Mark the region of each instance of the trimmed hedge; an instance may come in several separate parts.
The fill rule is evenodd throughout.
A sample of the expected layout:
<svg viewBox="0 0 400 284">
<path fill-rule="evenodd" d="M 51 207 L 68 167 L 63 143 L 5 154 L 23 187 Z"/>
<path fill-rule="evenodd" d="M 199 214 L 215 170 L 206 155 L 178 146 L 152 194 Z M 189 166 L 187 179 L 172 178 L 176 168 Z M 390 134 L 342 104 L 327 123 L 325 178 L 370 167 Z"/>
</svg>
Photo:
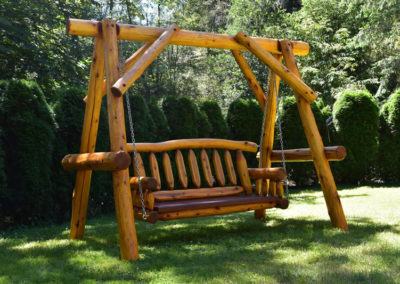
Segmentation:
<svg viewBox="0 0 400 284">
<path fill-rule="evenodd" d="M 346 159 L 339 164 L 335 169 L 335 177 L 338 181 L 354 183 L 365 180 L 371 169 L 376 166 L 375 161 L 378 148 L 378 118 L 379 110 L 377 105 L 371 94 L 366 91 L 345 91 L 335 103 L 333 107 L 333 113 L 334 123 L 337 133 L 338 142 L 342 145 L 346 147 L 347 155 Z"/>
<path fill-rule="evenodd" d="M 216 101 L 205 101 L 200 104 L 200 110 L 205 112 L 209 121 L 211 126 L 211 130 L 209 134 L 210 139 L 211 138 L 227 138 L 229 131 L 228 125 L 223 116 L 222 113 L 221 109 Z"/>
<path fill-rule="evenodd" d="M 36 83 L 22 80 L 1 81 L 0 108 L 0 124 L 3 128 L 2 143 L 4 147 L 7 182 L 7 188 L 2 190 L 0 219 L 4 223 L 34 223 L 42 219 L 52 218 L 50 213 L 55 205 L 52 199 L 53 189 L 51 181 L 52 169 L 52 156 L 54 141 L 55 122 L 53 114 L 40 88 Z"/>
<path fill-rule="evenodd" d="M 260 137 L 262 121 L 263 113 L 257 102 L 254 100 L 249 100 L 237 99 L 230 104 L 227 115 L 227 122 L 230 131 L 229 135 L 230 139 L 237 140 L 243 140 L 250 141 L 254 142 L 258 144 Z"/>
<path fill-rule="evenodd" d="M 154 141 L 158 142 L 163 141 L 169 140 L 170 136 L 170 129 L 166 118 L 163 112 L 159 106 L 156 97 L 153 96 L 151 99 L 149 104 L 149 108 L 150 114 L 154 122 L 156 136 Z"/>
<path fill-rule="evenodd" d="M 297 108 L 297 104 L 295 98 L 291 96 L 292 97 L 285 97 L 281 99 L 279 113 L 281 120 L 283 136 L 283 145 L 285 149 L 308 148 L 308 144 Z M 313 163 L 287 163 L 288 178 L 296 183 L 296 186 L 307 186 L 315 184 L 319 181 L 318 180 Z M 315 102 L 311 106 L 315 119 L 321 135 L 324 133 L 325 121 L 325 117 Z M 281 149 L 279 138 L 279 131 L 276 123 L 275 134 L 274 149 Z"/>
<path fill-rule="evenodd" d="M 209 138 L 212 130 L 212 126 L 208 119 L 208 117 L 205 111 L 200 110 L 196 107 L 197 118 L 196 123 L 196 124 L 198 128 L 198 137 L 201 138 Z"/>
<path fill-rule="evenodd" d="M 157 136 L 156 131 L 156 126 L 154 122 L 148 106 L 143 96 L 139 95 L 134 95 L 129 97 L 132 115 L 134 129 L 134 133 L 136 142 L 150 142 L 155 141 Z M 125 120 L 127 137 L 128 137 L 127 141 L 131 143 L 131 137 L 128 114 L 126 107 L 126 103 L 124 100 L 125 110 Z"/>
<path fill-rule="evenodd" d="M 182 96 L 178 97 L 174 96 L 167 96 L 162 104 L 162 108 L 167 119 L 170 128 L 171 134 L 171 139 L 177 139 L 194 138 L 203 137 L 207 136 L 210 130 L 210 126 L 205 114 L 201 114 L 197 107 L 191 99 Z"/>
<path fill-rule="evenodd" d="M 56 142 L 53 157 L 53 173 L 52 177 L 54 186 L 53 197 L 55 204 L 53 208 L 56 219 L 60 222 L 69 219 L 71 208 L 71 198 L 73 189 L 75 185 L 75 171 L 67 171 L 63 170 L 60 164 L 61 159 L 67 154 L 80 153 L 80 148 L 82 131 L 85 108 L 85 104 L 82 100 L 86 94 L 86 90 L 78 88 L 69 88 L 56 93 L 56 100 L 53 108 L 58 126 L 56 133 Z M 113 208 L 112 185 L 111 174 L 107 172 L 92 172 L 91 189 L 88 210 L 89 216 L 102 212 L 110 212 Z M 104 105 L 101 110 L 98 133 L 96 143 L 96 152 L 107 151 L 110 149 L 109 142 L 108 123 L 106 111 Z"/>
<path fill-rule="evenodd" d="M 380 178 L 387 182 L 400 182 L 400 147 L 399 149 L 400 141 L 400 89 L 399 89 L 390 96 L 388 100 L 381 108 L 379 118 L 380 123 L 379 140 L 378 171 Z"/>
<path fill-rule="evenodd" d="M 237 99 L 230 104 L 227 115 L 227 123 L 230 129 L 229 138 L 235 140 L 241 140 L 250 141 L 254 142 L 258 144 L 259 142 L 261 130 L 263 113 L 258 103 L 254 100 L 249 100 Z M 255 167 L 259 164 L 256 159 L 256 155 L 253 153 L 245 153 L 249 168 L 250 167 Z"/>
</svg>

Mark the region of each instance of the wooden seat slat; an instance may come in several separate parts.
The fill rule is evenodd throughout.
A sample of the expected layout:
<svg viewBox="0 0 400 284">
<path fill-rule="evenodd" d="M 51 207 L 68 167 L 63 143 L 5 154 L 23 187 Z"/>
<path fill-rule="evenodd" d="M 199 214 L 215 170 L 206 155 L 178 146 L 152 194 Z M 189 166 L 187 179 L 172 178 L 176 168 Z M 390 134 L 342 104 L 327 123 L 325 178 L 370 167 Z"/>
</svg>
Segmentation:
<svg viewBox="0 0 400 284">
<path fill-rule="evenodd" d="M 205 188 L 191 189 L 181 190 L 165 191 L 161 191 L 153 192 L 154 199 L 159 202 L 176 200 L 193 199 L 205 198 L 223 196 L 228 196 L 235 195 L 239 194 L 243 192 L 243 187 L 239 186 L 233 186 L 229 187 L 221 187 Z"/>
<path fill-rule="evenodd" d="M 185 210 L 190 210 L 210 208 L 229 206 L 240 205 L 252 204 L 275 203 L 279 203 L 281 207 L 283 202 L 287 203 L 287 199 L 281 199 L 277 197 L 255 196 L 254 195 L 246 196 L 241 195 L 239 196 L 229 196 L 210 198 L 197 199 L 183 200 L 172 201 L 166 202 L 155 202 L 154 209 L 160 213 L 167 212 L 171 212 Z"/>
</svg>

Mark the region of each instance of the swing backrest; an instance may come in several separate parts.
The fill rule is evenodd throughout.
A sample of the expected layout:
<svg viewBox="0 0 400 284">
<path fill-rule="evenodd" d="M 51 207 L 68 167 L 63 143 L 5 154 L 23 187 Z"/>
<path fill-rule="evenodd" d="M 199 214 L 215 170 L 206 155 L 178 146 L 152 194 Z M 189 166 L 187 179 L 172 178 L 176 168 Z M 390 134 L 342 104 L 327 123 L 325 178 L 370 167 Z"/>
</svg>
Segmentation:
<svg viewBox="0 0 400 284">
<path fill-rule="evenodd" d="M 242 151 L 256 153 L 258 148 L 256 143 L 244 141 L 236 141 L 220 139 L 184 139 L 182 140 L 174 140 L 157 143 L 136 143 L 136 147 L 138 154 L 140 177 L 149 176 L 154 177 L 157 181 L 157 186 L 156 190 L 192 189 L 197 189 L 217 187 L 231 188 L 236 186 L 240 183 L 240 188 L 248 194 L 251 194 L 251 183 L 248 171 L 247 162 Z M 128 143 L 128 151 L 133 153 L 133 145 Z M 135 165 L 134 170 L 135 176 L 139 176 L 138 175 Z M 160 160 L 162 167 L 158 166 Z M 162 182 L 164 176 L 165 183 Z M 177 179 L 173 177 L 177 175 Z M 200 161 L 200 167 L 198 161 Z"/>
</svg>

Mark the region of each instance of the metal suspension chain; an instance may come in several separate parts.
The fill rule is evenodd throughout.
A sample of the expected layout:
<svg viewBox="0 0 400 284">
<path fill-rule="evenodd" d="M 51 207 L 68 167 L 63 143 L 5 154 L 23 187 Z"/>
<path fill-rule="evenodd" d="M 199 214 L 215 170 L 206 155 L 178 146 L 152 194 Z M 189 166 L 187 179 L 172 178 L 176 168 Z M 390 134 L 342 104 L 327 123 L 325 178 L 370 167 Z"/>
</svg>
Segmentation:
<svg viewBox="0 0 400 284">
<path fill-rule="evenodd" d="M 282 163 L 285 170 L 286 173 L 286 163 L 284 151 L 283 136 L 281 121 L 281 118 L 279 112 L 279 106 L 281 98 L 278 98 L 276 81 L 276 77 L 275 73 L 272 72 L 274 87 L 275 95 L 277 102 L 277 111 L 278 129 L 279 133 L 281 150 L 282 156 Z M 288 200 L 289 200 L 289 197 L 288 180 L 286 175 L 284 182 L 285 186 L 285 194 Z"/>
<path fill-rule="evenodd" d="M 143 215 L 142 217 L 145 221 L 147 218 L 147 214 L 145 209 L 145 205 L 142 185 L 140 177 L 141 177 L 140 172 L 138 157 L 138 153 L 137 153 L 133 122 L 131 109 L 129 97 L 129 88 L 125 95 L 128 114 L 129 125 L 130 129 L 130 133 L 133 146 L 135 167 L 138 178 L 139 192 L 141 201 L 142 213 Z M 123 73 L 125 73 L 125 66 L 124 62 L 121 62 L 122 58 L 124 58 L 123 53 L 122 44 L 120 41 L 119 45 L 120 53 L 123 56 L 120 56 L 120 66 L 122 66 Z"/>
</svg>

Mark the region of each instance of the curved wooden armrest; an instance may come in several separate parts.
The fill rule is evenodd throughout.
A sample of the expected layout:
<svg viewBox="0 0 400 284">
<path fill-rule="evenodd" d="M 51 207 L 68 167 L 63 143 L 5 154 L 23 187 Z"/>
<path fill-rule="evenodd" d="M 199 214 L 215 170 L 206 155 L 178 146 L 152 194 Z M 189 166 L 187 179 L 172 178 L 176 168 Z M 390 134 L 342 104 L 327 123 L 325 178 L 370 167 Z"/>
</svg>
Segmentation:
<svg viewBox="0 0 400 284">
<path fill-rule="evenodd" d="M 142 186 L 143 190 L 148 189 L 152 191 L 157 189 L 157 181 L 155 178 L 151 177 L 141 177 L 140 179 Z M 131 189 L 134 190 L 139 189 L 139 178 L 137 177 L 132 177 L 130 180 Z"/>
<path fill-rule="evenodd" d="M 286 177 L 286 172 L 284 168 L 280 167 L 275 167 L 277 168 L 248 168 L 249 174 L 250 177 L 256 179 L 263 179 L 280 180 L 284 180 Z"/>
</svg>

